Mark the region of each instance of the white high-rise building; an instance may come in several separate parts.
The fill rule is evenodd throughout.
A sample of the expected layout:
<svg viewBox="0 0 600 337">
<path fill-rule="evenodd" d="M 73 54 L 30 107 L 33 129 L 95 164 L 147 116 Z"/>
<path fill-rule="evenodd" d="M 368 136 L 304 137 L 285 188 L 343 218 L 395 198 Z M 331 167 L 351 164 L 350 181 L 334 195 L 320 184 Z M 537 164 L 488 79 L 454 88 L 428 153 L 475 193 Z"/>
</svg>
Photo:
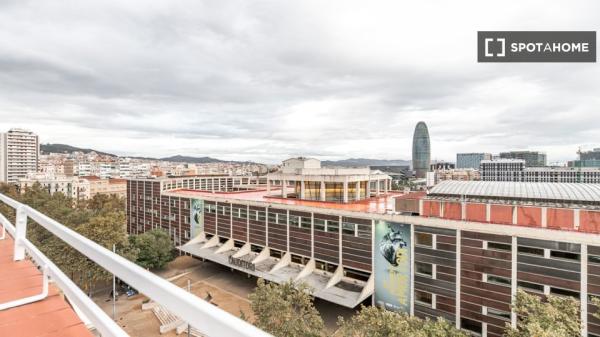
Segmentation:
<svg viewBox="0 0 600 337">
<path fill-rule="evenodd" d="M 38 167 L 39 153 L 39 140 L 38 135 L 26 130 L 14 128 L 5 133 L 0 133 L 0 182 L 17 183 L 20 178 L 25 178 L 28 173 L 35 173 Z"/>
</svg>

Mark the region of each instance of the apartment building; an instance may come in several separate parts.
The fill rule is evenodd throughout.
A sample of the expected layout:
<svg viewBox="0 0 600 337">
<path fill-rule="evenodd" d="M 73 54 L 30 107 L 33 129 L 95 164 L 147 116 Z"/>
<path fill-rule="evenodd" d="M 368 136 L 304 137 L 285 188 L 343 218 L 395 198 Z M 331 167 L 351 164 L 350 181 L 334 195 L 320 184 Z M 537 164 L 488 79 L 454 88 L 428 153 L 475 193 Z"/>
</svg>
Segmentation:
<svg viewBox="0 0 600 337">
<path fill-rule="evenodd" d="M 4 182 L 16 184 L 20 178 L 26 178 L 27 174 L 37 172 L 39 155 L 39 139 L 37 135 L 30 131 L 14 128 L 5 133 L 0 133 L 0 182 Z"/>
</svg>

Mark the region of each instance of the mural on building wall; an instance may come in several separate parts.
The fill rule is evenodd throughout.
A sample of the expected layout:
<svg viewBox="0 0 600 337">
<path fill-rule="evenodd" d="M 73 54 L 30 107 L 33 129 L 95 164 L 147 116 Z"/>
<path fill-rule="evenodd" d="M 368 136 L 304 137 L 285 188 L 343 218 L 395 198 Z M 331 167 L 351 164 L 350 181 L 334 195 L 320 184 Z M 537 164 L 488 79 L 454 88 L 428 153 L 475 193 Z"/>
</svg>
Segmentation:
<svg viewBox="0 0 600 337">
<path fill-rule="evenodd" d="M 193 238 L 203 231 L 204 215 L 204 204 L 203 200 L 197 199 L 191 199 L 190 216 L 191 238 Z"/>
<path fill-rule="evenodd" d="M 411 224 L 394 223 L 380 220 L 375 222 L 374 255 L 375 288 L 374 299 L 375 306 L 376 305 L 392 311 L 409 312 L 410 308 L 410 297 L 412 292 L 410 288 L 411 262 Z"/>
</svg>

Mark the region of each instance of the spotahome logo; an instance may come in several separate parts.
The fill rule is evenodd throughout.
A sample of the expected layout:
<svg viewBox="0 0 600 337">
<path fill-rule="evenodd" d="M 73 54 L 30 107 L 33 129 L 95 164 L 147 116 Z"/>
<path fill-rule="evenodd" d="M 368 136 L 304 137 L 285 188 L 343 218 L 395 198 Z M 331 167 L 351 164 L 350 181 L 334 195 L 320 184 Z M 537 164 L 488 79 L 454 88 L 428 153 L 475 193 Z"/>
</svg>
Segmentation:
<svg viewBox="0 0 600 337">
<path fill-rule="evenodd" d="M 596 31 L 478 31 L 478 62 L 596 62 Z"/>
</svg>

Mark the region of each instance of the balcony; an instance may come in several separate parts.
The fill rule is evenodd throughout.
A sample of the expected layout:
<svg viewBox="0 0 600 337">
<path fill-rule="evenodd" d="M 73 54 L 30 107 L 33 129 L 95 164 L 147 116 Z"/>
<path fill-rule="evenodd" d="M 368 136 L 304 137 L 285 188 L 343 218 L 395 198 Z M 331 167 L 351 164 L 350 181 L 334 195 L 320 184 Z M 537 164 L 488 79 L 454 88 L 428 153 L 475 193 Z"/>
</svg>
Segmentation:
<svg viewBox="0 0 600 337">
<path fill-rule="evenodd" d="M 10 336 L 16 334 L 23 336 L 39 335 L 66 336 L 79 336 L 92 335 L 88 328 L 93 329 L 99 336 L 129 336 L 125 332 L 26 237 L 28 219 L 43 227 L 66 243 L 182 320 L 189 323 L 192 328 L 207 336 L 248 336 L 267 337 L 271 335 L 193 295 L 171 283 L 97 244 L 32 208 L 0 194 L 0 201 L 14 209 L 16 213 L 16 220 L 14 225 L 2 214 L 0 214 L 0 268 L 3 272 L 0 275 L 0 335 Z M 57 296 L 59 290 L 64 294 L 69 304 Z M 34 314 L 45 310 L 45 315 Z"/>
</svg>

